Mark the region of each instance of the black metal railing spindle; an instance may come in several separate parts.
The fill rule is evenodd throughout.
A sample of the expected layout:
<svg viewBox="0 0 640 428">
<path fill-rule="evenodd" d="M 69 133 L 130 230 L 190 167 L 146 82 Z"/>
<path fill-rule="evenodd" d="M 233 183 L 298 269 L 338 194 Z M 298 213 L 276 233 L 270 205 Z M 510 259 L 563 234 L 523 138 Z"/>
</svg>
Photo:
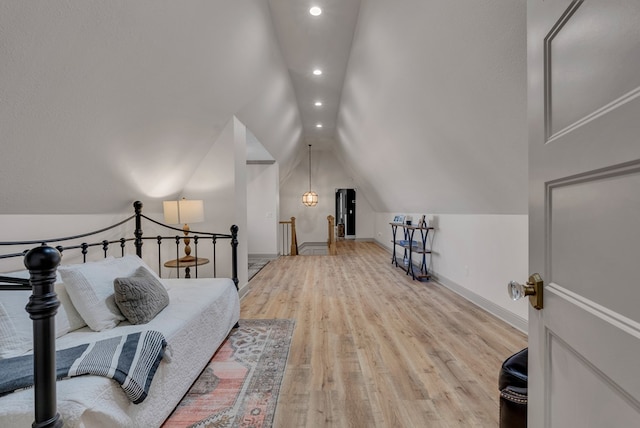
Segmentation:
<svg viewBox="0 0 640 428">
<path fill-rule="evenodd" d="M 179 250 L 180 236 L 178 235 L 177 234 L 175 238 L 176 246 L 176 264 L 177 278 L 180 278 L 180 274 L 179 267 L 180 269 L 179 256 Z"/>
<path fill-rule="evenodd" d="M 193 239 L 194 240 L 195 256 L 195 277 L 198 278 L 198 237 L 196 234 Z"/>
<path fill-rule="evenodd" d="M 213 277 L 216 278 L 217 278 L 216 262 L 216 250 L 217 238 L 218 237 L 214 236 L 212 241 L 213 243 Z"/>
<path fill-rule="evenodd" d="M 102 247 L 104 255 L 104 258 L 107 258 L 108 254 L 109 243 L 107 240 L 103 240 L 102 243 Z"/>
<path fill-rule="evenodd" d="M 158 251 L 158 273 L 159 277 L 162 277 L 161 249 L 162 238 L 159 234 L 156 238 L 157 239 Z"/>
</svg>

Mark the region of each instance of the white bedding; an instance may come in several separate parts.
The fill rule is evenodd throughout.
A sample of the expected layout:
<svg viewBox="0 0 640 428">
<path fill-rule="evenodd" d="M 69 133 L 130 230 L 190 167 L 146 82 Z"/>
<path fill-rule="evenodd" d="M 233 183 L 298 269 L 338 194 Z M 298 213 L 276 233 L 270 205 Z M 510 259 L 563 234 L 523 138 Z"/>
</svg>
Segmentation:
<svg viewBox="0 0 640 428">
<path fill-rule="evenodd" d="M 233 282 L 229 279 L 175 279 L 161 280 L 169 287 L 170 304 L 149 323 L 141 325 L 133 325 L 123 322 L 113 329 L 100 332 L 95 332 L 86 327 L 67 334 L 57 339 L 56 347 L 60 349 L 105 338 L 148 329 L 158 330 L 164 334 L 168 344 L 168 354 L 161 363 L 153 379 L 148 396 L 144 402 L 136 405 L 130 402 L 116 381 L 96 376 L 84 376 L 57 382 L 58 410 L 62 417 L 65 427 L 158 427 L 169 415 L 182 398 L 231 329 L 239 319 L 239 298 Z M 34 420 L 33 389 L 14 393 L 0 398 L 0 427 L 28 427 Z"/>
</svg>

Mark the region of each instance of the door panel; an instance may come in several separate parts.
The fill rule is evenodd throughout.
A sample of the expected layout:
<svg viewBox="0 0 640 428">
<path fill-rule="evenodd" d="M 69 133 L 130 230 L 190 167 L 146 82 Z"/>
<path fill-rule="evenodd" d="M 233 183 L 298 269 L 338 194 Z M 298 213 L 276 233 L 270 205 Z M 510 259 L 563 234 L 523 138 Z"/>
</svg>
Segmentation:
<svg viewBox="0 0 640 428">
<path fill-rule="evenodd" d="M 576 427 L 595 426 L 599 427 L 618 426 L 631 427 L 637 425 L 637 403 L 629 403 L 625 394 L 618 390 L 611 387 L 612 383 L 595 367 L 587 360 L 554 336 L 550 336 L 550 365 L 558 368 L 556 375 L 550 378 L 549 386 L 550 414 L 550 427 Z M 591 391 L 586 397 L 576 393 L 576 391 Z M 584 407 L 591 408 L 591 412 L 576 411 Z M 615 420 L 619 425 L 610 425 Z"/>
<path fill-rule="evenodd" d="M 628 287 L 638 279 L 640 227 L 629 228 L 625 226 L 640 221 L 640 169 L 631 169 L 593 176 L 550 186 L 549 214 L 551 227 L 549 240 L 551 246 L 550 250 L 549 273 L 547 280 L 599 303 L 612 310 L 640 322 L 637 305 L 640 300 L 640 287 Z"/>
<path fill-rule="evenodd" d="M 635 426 L 640 417 L 640 287 L 637 280 L 640 263 L 640 59 L 640 2 L 633 0 L 594 1 L 590 0 L 528 0 L 527 18 L 528 46 L 529 158 L 530 194 L 530 273 L 539 272 L 545 281 L 543 310 L 529 312 L 529 427 L 568 427 Z"/>
<path fill-rule="evenodd" d="M 556 377 L 565 377 L 566 366 L 553 364 L 553 359 L 558 359 L 559 352 L 570 351 L 575 355 L 566 358 L 579 357 L 598 371 L 610 388 L 617 391 L 633 403 L 634 408 L 640 412 L 640 385 L 637 374 L 640 367 L 637 356 L 640 351 L 640 325 L 592 301 L 552 283 L 545 290 L 545 312 L 547 316 L 545 328 L 545 339 L 543 345 L 547 347 L 545 354 L 548 369 L 545 375 L 547 398 L 554 394 L 553 381 Z M 575 378 L 576 386 L 573 395 L 587 399 L 599 391 L 581 389 L 579 378 Z M 600 412 L 599 407 L 591 408 L 587 407 L 580 410 L 587 414 Z M 555 350 L 551 347 L 554 342 L 564 344 L 561 350 Z"/>
<path fill-rule="evenodd" d="M 640 28 L 637 24 L 638 20 L 638 12 L 636 7 L 623 0 L 612 0 L 604 2 L 576 2 L 575 7 L 570 8 L 547 38 L 549 92 L 550 130 L 552 135 L 576 123 L 617 99 L 634 91 L 640 86 L 640 75 L 637 71 L 638 59 L 640 55 L 640 44 L 628 43 L 627 40 L 640 40 Z M 615 23 L 615 31 L 611 31 L 611 23 Z"/>
</svg>

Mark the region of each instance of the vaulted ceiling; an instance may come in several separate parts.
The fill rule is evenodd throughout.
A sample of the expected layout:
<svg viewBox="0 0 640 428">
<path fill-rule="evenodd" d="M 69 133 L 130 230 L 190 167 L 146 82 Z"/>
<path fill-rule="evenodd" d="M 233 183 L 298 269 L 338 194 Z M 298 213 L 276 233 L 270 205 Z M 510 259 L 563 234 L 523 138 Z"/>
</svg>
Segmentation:
<svg viewBox="0 0 640 428">
<path fill-rule="evenodd" d="M 277 38 L 284 60 L 289 72 L 301 116 L 305 141 L 320 149 L 332 148 L 335 140 L 338 111 L 342 93 L 342 88 L 349 59 L 353 37 L 357 24 L 360 0 L 324 0 L 320 1 L 278 0 L 268 0 Z M 314 16 L 310 13 L 310 6 L 320 7 L 321 14 Z M 322 74 L 314 76 L 314 70 L 320 70 Z M 322 106 L 316 106 L 316 102 L 320 102 Z"/>
<path fill-rule="evenodd" d="M 280 177 L 285 180 L 298 161 L 305 159 L 307 143 L 322 150 L 333 150 L 376 211 L 463 213 L 525 213 L 527 197 L 525 0 L 395 0 L 256 0 L 110 1 L 56 0 L 41 2 L 6 0 L 0 3 L 0 136 L 2 151 L 0 158 L 0 213 L 93 213 L 127 210 L 130 199 L 160 198 L 180 191 L 226 124 L 235 114 L 280 166 Z M 315 18 L 308 13 L 312 5 L 320 6 L 324 12 Z M 312 74 L 316 66 L 324 71 L 319 77 Z"/>
</svg>

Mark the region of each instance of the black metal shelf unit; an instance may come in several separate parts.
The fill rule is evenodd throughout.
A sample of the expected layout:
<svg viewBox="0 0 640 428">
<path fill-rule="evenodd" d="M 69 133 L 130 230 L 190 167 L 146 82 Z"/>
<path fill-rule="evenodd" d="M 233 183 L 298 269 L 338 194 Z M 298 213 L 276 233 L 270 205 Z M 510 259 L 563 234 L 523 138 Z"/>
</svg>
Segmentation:
<svg viewBox="0 0 640 428">
<path fill-rule="evenodd" d="M 393 237 L 392 264 L 403 269 L 407 275 L 411 275 L 414 280 L 427 281 L 431 278 L 427 266 L 427 254 L 431 254 L 431 250 L 427 246 L 427 241 L 429 230 L 433 230 L 433 227 L 423 227 L 391 222 L 392 234 Z M 421 256 L 419 272 L 414 266 L 412 254 L 420 254 Z M 402 259 L 398 263 L 398 257 L 397 246 L 403 249 Z M 403 239 L 397 240 L 397 229 L 402 227 Z M 415 232 L 420 231 L 420 241 L 414 240 Z"/>
</svg>

